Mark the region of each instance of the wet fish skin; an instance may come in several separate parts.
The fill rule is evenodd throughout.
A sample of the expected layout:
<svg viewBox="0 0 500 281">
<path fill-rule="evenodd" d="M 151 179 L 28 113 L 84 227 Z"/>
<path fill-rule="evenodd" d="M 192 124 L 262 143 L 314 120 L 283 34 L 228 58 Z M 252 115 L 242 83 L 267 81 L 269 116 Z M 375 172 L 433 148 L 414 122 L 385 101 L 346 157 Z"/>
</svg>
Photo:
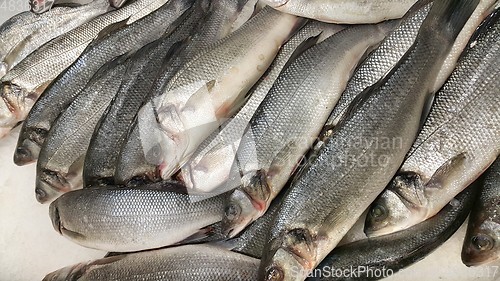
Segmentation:
<svg viewBox="0 0 500 281">
<path fill-rule="evenodd" d="M 105 63 L 115 57 L 126 53 L 135 51 L 145 45 L 157 39 L 168 29 L 178 24 L 177 20 L 191 5 L 194 0 L 175 0 L 167 3 L 149 15 L 129 25 L 124 26 L 92 43 L 80 57 L 65 70 L 57 78 L 44 92 L 30 111 L 21 131 L 16 152 L 21 157 L 13 157 L 21 159 L 20 165 L 37 160 L 38 146 L 44 143 L 44 136 L 50 129 L 52 124 L 61 111 L 65 109 L 83 88 L 95 72 Z"/>
<path fill-rule="evenodd" d="M 415 43 L 399 63 L 384 79 L 355 99 L 346 114 L 337 126 L 332 136 L 328 138 L 315 159 L 299 173 L 295 182 L 288 191 L 275 219 L 266 246 L 269 250 L 264 253 L 259 270 L 259 280 L 303 280 L 308 272 L 315 268 L 339 242 L 369 205 L 390 181 L 404 159 L 406 152 L 410 149 L 419 129 L 422 112 L 438 72 L 457 35 L 476 6 L 478 1 L 449 1 L 435 2 L 420 30 Z M 377 145 L 382 140 L 398 141 L 389 147 Z M 369 159 L 376 159 L 371 165 Z"/>
<path fill-rule="evenodd" d="M 173 32 L 142 48 L 130 59 L 132 60 L 118 92 L 98 124 L 91 139 L 84 166 L 83 176 L 84 186 L 90 186 L 114 184 L 114 177 L 118 159 L 118 155 L 127 137 L 128 132 L 133 123 L 139 109 L 150 94 L 152 85 L 164 63 L 168 63 L 168 61 L 175 51 L 177 41 L 182 40 L 191 34 L 199 23 L 199 20 L 206 12 L 199 1 L 196 5 Z"/>
<path fill-rule="evenodd" d="M 167 179 L 184 164 L 202 141 L 207 137 L 227 118 L 233 115 L 237 111 L 244 101 L 246 94 L 262 75 L 272 62 L 282 44 L 304 23 L 303 19 L 290 15 L 281 13 L 269 8 L 264 8 L 261 12 L 246 23 L 239 29 L 192 59 L 174 75 L 165 88 L 162 95 L 152 100 L 142 108 L 139 114 L 139 129 L 142 122 L 148 123 L 157 121 L 161 134 L 157 136 L 160 140 L 161 153 L 162 159 L 159 167 L 162 178 Z M 143 130 L 140 137 L 147 141 L 151 138 L 149 130 Z M 150 147 L 144 147 L 145 151 L 149 151 Z M 158 113 L 156 118 L 154 112 Z"/>
<path fill-rule="evenodd" d="M 119 8 L 123 6 L 128 0 L 109 0 L 110 5 L 116 8 Z"/>
<path fill-rule="evenodd" d="M 316 281 L 325 280 L 376 280 L 381 279 L 385 276 L 375 276 L 360 272 L 356 277 L 350 269 L 369 268 L 374 271 L 385 272 L 387 277 L 389 271 L 393 274 L 424 258 L 446 241 L 456 232 L 466 219 L 477 195 L 477 186 L 471 186 L 460 194 L 448 204 L 435 216 L 408 229 L 378 237 L 356 241 L 336 248 L 321 262 L 316 271 L 329 268 L 346 272 L 342 277 L 324 276 L 314 275 L 306 280 Z"/>
<path fill-rule="evenodd" d="M 88 280 L 99 281 L 124 280 L 128 279 L 149 281 L 164 280 L 195 281 L 215 280 L 226 281 L 254 281 L 257 276 L 257 268 L 259 260 L 218 247 L 200 244 L 202 245 L 190 245 L 115 256 L 94 261 L 70 266 L 48 274 L 42 281 L 81 281 Z"/>
<path fill-rule="evenodd" d="M 476 266 L 492 262 L 499 259 L 500 255 L 500 219 L 498 215 L 500 212 L 500 161 L 497 157 L 497 159 L 482 178 L 483 182 L 477 199 L 472 209 L 468 224 L 468 227 L 462 250 L 461 257 L 464 264 L 468 266 Z"/>
<path fill-rule="evenodd" d="M 263 3 L 267 4 L 282 12 L 289 13 L 304 17 L 326 22 L 345 24 L 358 24 L 377 23 L 385 20 L 401 18 L 417 0 L 405 0 L 401 1 L 381 0 L 375 2 L 371 1 L 341 0 L 263 0 Z"/>
<path fill-rule="evenodd" d="M 432 6 L 432 1 L 426 1 L 431 3 L 425 3 L 425 1 L 421 1 L 416 3 L 402 19 L 401 22 L 381 43 L 378 48 L 368 55 L 364 61 L 359 65 L 353 74 L 339 100 L 326 122 L 325 129 L 330 130 L 334 128 L 342 115 L 354 98 L 364 90 L 377 82 L 395 66 L 414 42 L 420 27 Z M 325 131 L 323 134 L 329 133 Z"/>
<path fill-rule="evenodd" d="M 157 183 L 139 188 L 90 188 L 73 191 L 65 194 L 60 197 L 50 205 L 50 214 L 55 229 L 68 239 L 82 246 L 106 251 L 129 252 L 156 248 L 171 245 L 181 241 L 196 233 L 203 228 L 221 220 L 223 203 L 225 195 L 221 195 L 197 202 L 191 202 L 190 195 L 168 190 L 178 188 L 175 183 Z"/>
<path fill-rule="evenodd" d="M 339 31 L 342 27 L 335 25 L 326 24 L 317 22 L 311 22 L 300 30 L 283 45 L 272 64 L 248 94 L 249 99 L 238 113 L 232 118 L 228 120 L 222 125 L 220 130 L 214 131 L 197 149 L 189 161 L 181 169 L 182 178 L 187 187 L 196 191 L 203 192 L 212 192 L 221 185 L 228 179 L 233 161 L 242 136 L 247 125 L 255 111 L 266 95 L 285 65 L 298 50 L 307 38 L 319 35 L 322 31 L 322 36 Z M 235 182 L 234 186 L 239 185 Z"/>
<path fill-rule="evenodd" d="M 128 24 L 133 22 L 154 10 L 163 4 L 167 0 L 157 0 L 153 2 L 149 0 L 138 0 L 133 3 L 121 9 L 104 14 L 48 42 L 29 55 L 12 69 L 2 78 L 0 88 L 0 96 L 4 99 L 0 101 L 0 127 L 7 128 L 12 128 L 19 122 L 25 119 L 27 115 L 34 103 L 45 89 L 51 82 L 55 78 L 75 61 L 102 29 L 112 24 L 128 19 Z"/>
<path fill-rule="evenodd" d="M 156 80 L 153 84 L 151 91 L 150 98 L 161 95 L 166 85 L 180 68 L 188 61 L 208 47 L 214 44 L 231 32 L 231 27 L 241 11 L 242 8 L 248 0 L 239 0 L 237 1 L 228 0 L 224 1 L 211 1 L 209 10 L 201 25 L 196 29 L 199 30 L 178 46 L 178 51 L 173 55 L 171 60 L 165 62 L 164 66 Z M 157 168 L 160 163 L 158 159 L 160 154 L 159 147 L 151 144 L 155 148 L 151 151 L 145 150 L 142 143 L 146 138 L 141 139 L 139 128 L 135 120 L 127 139 L 121 150 L 114 179 L 116 183 L 125 184 L 141 184 L 145 182 L 154 182 L 162 179 Z M 149 130 L 154 133 L 158 128 L 154 124 L 150 124 Z M 152 137 L 148 139 L 155 143 L 156 139 Z M 143 152 L 147 151 L 147 156 Z"/>
<path fill-rule="evenodd" d="M 500 44 L 496 38 L 500 32 L 500 24 L 496 23 L 489 28 L 482 28 L 483 31 L 460 60 L 456 69 L 436 97 L 421 131 L 397 174 L 387 188 L 374 203 L 365 223 L 365 233 L 371 237 L 404 229 L 433 216 L 452 198 L 477 178 L 493 163 L 500 152 L 500 144 L 498 140 L 500 136 L 500 111 L 493 105 L 500 103 L 500 98 L 497 93 L 500 85 L 495 76 L 500 70 Z"/>
<path fill-rule="evenodd" d="M 56 120 L 48 134 L 45 142 L 40 151 L 40 157 L 37 163 L 36 185 L 35 192 L 37 200 L 41 203 L 46 203 L 53 200 L 62 193 L 81 188 L 82 184 L 82 174 L 83 162 L 90 140 L 93 131 L 102 114 L 117 92 L 128 65 L 127 56 L 123 56 L 104 65 L 96 74 L 89 83 L 67 108 L 61 114 Z"/>
<path fill-rule="evenodd" d="M 233 192 L 226 205 L 227 210 L 236 210 L 236 212 L 229 212 L 230 216 L 224 218 L 224 230 L 232 237 L 265 212 L 271 202 L 285 185 L 299 164 L 300 160 L 313 145 L 324 124 L 344 89 L 352 72 L 364 55 L 377 46 L 394 27 L 394 21 L 377 25 L 365 25 L 346 28 L 307 50 L 291 63 L 279 76 L 251 119 L 238 148 L 234 165 L 238 165 L 238 175 L 241 175 L 241 184 Z"/>
</svg>

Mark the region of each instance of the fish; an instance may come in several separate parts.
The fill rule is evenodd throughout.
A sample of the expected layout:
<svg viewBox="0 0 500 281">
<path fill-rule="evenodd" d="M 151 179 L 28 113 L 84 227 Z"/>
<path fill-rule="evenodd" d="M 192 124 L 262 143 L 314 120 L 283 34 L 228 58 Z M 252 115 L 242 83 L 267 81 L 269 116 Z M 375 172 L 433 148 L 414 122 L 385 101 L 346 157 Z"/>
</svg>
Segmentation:
<svg viewBox="0 0 500 281">
<path fill-rule="evenodd" d="M 402 0 L 397 2 L 390 0 L 379 0 L 375 2 L 369 1 L 347 0 L 263 0 L 264 3 L 282 12 L 288 13 L 325 22 L 341 24 L 363 24 L 378 23 L 387 20 L 401 18 L 417 0 Z"/>
<path fill-rule="evenodd" d="M 400 26 L 393 31 L 380 45 L 377 49 L 372 52 L 358 68 L 349 82 L 347 87 L 331 114 L 325 125 L 323 135 L 329 134 L 354 98 L 365 89 L 371 86 L 381 79 L 394 67 L 404 54 L 414 42 L 419 28 L 432 5 L 432 1 L 418 1 L 403 18 Z M 471 36 L 482 20 L 484 20 L 490 12 L 496 0 L 481 0 L 473 13 L 458 36 L 439 73 L 435 84 L 431 93 L 435 93 L 440 89 L 455 67 L 459 56 L 467 45 Z"/>
<path fill-rule="evenodd" d="M 149 15 L 135 22 L 128 24 L 122 21 L 112 26 L 113 32 L 105 34 L 90 44 L 80 57 L 59 75 L 38 100 L 30 111 L 28 117 L 21 130 L 14 158 L 14 162 L 22 165 L 33 162 L 37 159 L 39 148 L 43 143 L 46 135 L 57 116 L 67 107 L 83 88 L 95 72 L 105 63 L 115 57 L 129 52 L 133 52 L 147 44 L 160 38 L 165 32 L 169 32 L 179 23 L 179 19 L 191 6 L 194 0 L 176 0 L 168 2 Z"/>
<path fill-rule="evenodd" d="M 12 128 L 19 122 L 24 120 L 38 98 L 51 82 L 77 59 L 91 42 L 95 39 L 104 28 L 108 27 L 107 31 L 103 31 L 101 35 L 110 32 L 110 25 L 116 27 L 118 22 L 131 24 L 159 7 L 168 0 L 139 0 L 118 10 L 103 14 L 84 24 L 48 42 L 29 55 L 6 74 L 0 81 L 0 123 L 1 128 Z"/>
<path fill-rule="evenodd" d="M 122 7 L 125 3 L 127 3 L 128 0 L 109 0 L 110 5 L 113 7 L 118 8 Z"/>
<path fill-rule="evenodd" d="M 163 90 L 163 94 L 151 100 L 140 109 L 138 117 L 138 125 L 144 150 L 147 154 L 151 140 L 157 140 L 160 147 L 161 157 L 159 167 L 162 179 L 167 179 L 183 165 L 202 141 L 212 133 L 226 118 L 231 117 L 244 102 L 246 94 L 264 73 L 274 59 L 281 46 L 305 21 L 298 17 L 278 12 L 270 8 L 265 8 L 240 28 L 193 58 L 174 75 Z M 151 136 L 150 127 L 153 122 L 157 123 L 159 135 Z"/>
<path fill-rule="evenodd" d="M 205 18 L 197 28 L 197 32 L 193 34 L 176 47 L 177 51 L 172 57 L 172 59 L 165 63 L 151 89 L 148 99 L 154 98 L 161 95 L 166 85 L 177 72 L 182 67 L 191 59 L 221 39 L 230 34 L 232 26 L 248 0 L 240 0 L 238 1 L 227 0 L 223 1 L 211 1 L 209 11 Z M 154 138 L 149 139 L 152 145 L 156 149 L 146 151 L 142 145 L 142 141 L 146 141 L 146 139 L 141 139 L 140 128 L 136 119 L 120 152 L 114 179 L 117 184 L 141 184 L 145 182 L 154 182 L 162 179 L 157 168 L 160 163 L 158 159 L 160 154 Z M 155 123 L 148 124 L 143 121 L 142 126 L 143 130 L 146 125 L 150 125 L 149 129 L 154 133 L 158 129 Z"/>
<path fill-rule="evenodd" d="M 468 224 L 467 232 L 465 237 L 461 255 L 462 262 L 468 266 L 477 266 L 489 263 L 500 259 L 500 219 L 498 215 L 500 212 L 500 161 L 498 157 L 497 159 L 482 178 L 482 185 L 480 188 L 480 193 L 472 209 Z"/>
<path fill-rule="evenodd" d="M 136 188 L 113 187 L 81 189 L 66 193 L 50 204 L 50 216 L 55 230 L 71 241 L 82 246 L 106 251 L 121 252 L 131 252 L 162 247 L 172 245 L 200 232 L 206 227 L 217 222 L 222 219 L 222 209 L 225 196 L 224 194 L 196 202 L 191 202 L 190 195 L 182 191 L 183 187 L 174 182 L 160 182 Z"/>
<path fill-rule="evenodd" d="M 123 76 L 127 68 L 128 62 L 125 54 L 103 66 L 84 89 L 56 120 L 48 134 L 45 142 L 40 151 L 40 157 L 37 163 L 35 192 L 36 198 L 40 203 L 46 203 L 53 200 L 62 193 L 81 188 L 82 184 L 82 176 L 83 162 L 90 140 L 93 131 L 103 112 L 118 90 Z"/>
<path fill-rule="evenodd" d="M 461 59 L 456 69 L 441 90 L 437 93 L 433 104 L 420 133 L 399 170 L 384 192 L 380 195 L 370 208 L 365 225 L 365 233 L 371 237 L 407 228 L 435 215 L 447 202 L 476 179 L 493 163 L 500 152 L 500 112 L 495 105 L 499 103 L 498 89 L 500 85 L 495 76 L 500 69 L 500 44 L 497 39 L 500 32 L 500 24 L 496 23 L 480 29 L 478 37 L 473 40 Z"/>
<path fill-rule="evenodd" d="M 423 259 L 449 239 L 459 228 L 463 224 L 469 213 L 477 194 L 477 186 L 470 186 L 449 203 L 435 216 L 408 229 L 374 238 L 360 240 L 335 248 L 319 265 L 309 276 L 308 280 L 314 281 L 327 280 L 376 280 L 391 276 L 401 270 Z M 337 271 L 343 273 L 338 276 Z M 376 275 L 374 272 L 381 273 Z"/>
<path fill-rule="evenodd" d="M 109 185 L 114 183 L 114 176 L 119 153 L 127 137 L 128 132 L 133 123 L 139 109 L 149 95 L 153 83 L 163 64 L 167 63 L 175 52 L 178 41 L 183 40 L 192 33 L 199 23 L 199 18 L 204 16 L 205 12 L 200 0 L 193 9 L 172 33 L 168 34 L 138 50 L 132 58 L 119 90 L 98 123 L 91 139 L 84 163 L 83 178 L 84 186 Z"/>
<path fill-rule="evenodd" d="M 105 0 L 95 0 L 92 4 L 74 8 L 62 7 L 54 9 L 43 15 L 38 15 L 28 12 L 24 12 L 15 16 L 10 20 L 4 23 L 0 29 L 0 42 L 2 42 L 0 49 L 0 61 L 1 67 L 0 74 L 0 78 L 27 56 L 41 46 L 51 40 L 79 26 L 108 11 L 110 7 Z"/>
<path fill-rule="evenodd" d="M 384 78 L 355 98 L 331 136 L 327 138 L 313 159 L 307 159 L 308 164 L 299 171 L 294 182 L 288 190 L 278 212 L 275 217 L 268 237 L 265 251 L 261 261 L 258 280 L 303 280 L 335 247 L 354 224 L 365 210 L 390 181 L 398 169 L 418 134 L 423 110 L 429 98 L 428 92 L 433 86 L 438 72 L 460 31 L 479 2 L 467 0 L 462 1 L 446 0 L 434 3 L 420 29 L 415 42 L 402 59 Z"/>
<path fill-rule="evenodd" d="M 337 25 L 333 25 L 316 22 L 313 22 L 308 24 L 300 30 L 286 42 L 280 50 L 275 59 L 264 75 L 259 80 L 249 93 L 249 99 L 241 109 L 234 117 L 229 119 L 222 125 L 220 130 L 216 130 L 206 139 L 202 143 L 193 154 L 191 158 L 181 169 L 181 174 L 182 180 L 189 189 L 199 192 L 210 193 L 223 184 L 228 179 L 233 161 L 242 136 L 247 125 L 259 105 L 265 97 L 276 79 L 286 64 L 310 45 L 306 43 L 306 39 L 317 36 L 321 33 L 324 38 L 326 34 L 337 32 L 343 28 Z"/>
<path fill-rule="evenodd" d="M 115 256 L 105 258 L 89 262 L 81 263 L 58 270 L 47 275 L 42 281 L 78 281 L 91 280 L 95 281 L 128 280 L 137 280 L 150 281 L 163 280 L 194 281 L 208 280 L 231 281 L 254 281 L 257 276 L 257 268 L 259 260 L 251 257 L 229 251 L 223 248 L 210 245 L 189 245 Z"/>
<path fill-rule="evenodd" d="M 85 5 L 90 3 L 94 0 L 29 0 L 30 11 L 33 13 L 38 14 L 42 14 L 53 9 L 53 6 L 56 5 L 56 7 L 60 5 L 65 6 L 73 6 L 71 7 Z"/>
<path fill-rule="evenodd" d="M 228 216 L 223 217 L 224 229 L 231 238 L 257 218 L 263 215 L 271 202 L 282 189 L 295 171 L 304 155 L 313 145 L 324 124 L 344 89 L 353 71 L 361 59 L 379 44 L 394 27 L 394 21 L 377 25 L 362 25 L 344 29 L 305 51 L 285 69 L 282 71 L 251 119 L 240 142 L 233 165 L 237 165 L 237 175 L 241 175 L 241 183 L 232 193 L 225 207 Z"/>
</svg>

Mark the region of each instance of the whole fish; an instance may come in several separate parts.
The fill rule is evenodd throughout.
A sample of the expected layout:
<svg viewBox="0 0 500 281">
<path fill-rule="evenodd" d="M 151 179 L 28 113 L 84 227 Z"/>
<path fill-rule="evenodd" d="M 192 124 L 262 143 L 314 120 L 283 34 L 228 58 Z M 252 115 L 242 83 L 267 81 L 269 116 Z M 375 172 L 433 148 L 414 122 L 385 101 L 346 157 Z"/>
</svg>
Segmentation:
<svg viewBox="0 0 500 281">
<path fill-rule="evenodd" d="M 29 0 L 30 11 L 36 14 L 41 14 L 51 10 L 54 5 L 70 6 L 74 6 L 85 5 L 90 3 L 94 0 Z"/>
<path fill-rule="evenodd" d="M 22 13 L 12 19 L 14 22 L 8 21 L 3 25 L 0 31 L 0 41 L 6 44 L 1 44 L 0 53 L 1 69 L 0 77 L 2 77 L 11 69 L 27 56 L 44 44 L 53 39 L 75 28 L 108 11 L 109 7 L 106 0 L 95 0 L 92 4 L 80 7 L 72 8 L 64 7 L 56 8 L 43 15 L 38 15 L 28 12 Z"/>
<path fill-rule="evenodd" d="M 200 232 L 204 228 L 221 220 L 223 203 L 225 195 L 221 195 L 197 202 L 191 202 L 190 196 L 184 193 L 168 190 L 179 188 L 176 183 L 157 183 L 133 189 L 109 187 L 105 188 L 89 188 L 70 192 L 63 195 L 50 205 L 50 215 L 55 229 L 67 238 L 76 243 L 86 247 L 109 251 L 126 252 L 157 248 L 174 244 Z"/>
<path fill-rule="evenodd" d="M 105 63 L 115 57 L 126 53 L 135 51 L 162 36 L 169 29 L 173 29 L 178 23 L 178 19 L 191 5 L 194 0 L 175 0 L 168 2 L 149 15 L 131 24 L 120 22 L 113 26 L 114 32 L 109 33 L 95 40 L 76 61 L 60 74 L 37 101 L 31 110 L 27 119 L 22 128 L 18 142 L 14 160 L 17 164 L 22 165 L 36 160 L 39 148 L 43 144 L 46 135 L 57 116 L 67 107 L 83 88 L 95 72 Z"/>
<path fill-rule="evenodd" d="M 475 187 L 469 187 L 443 208 L 437 215 L 406 230 L 374 238 L 360 240 L 335 248 L 320 264 L 311 274 L 309 280 L 378 280 L 394 274 L 400 270 L 424 258 L 446 241 L 456 232 L 466 219 L 472 206 L 477 193 Z M 333 273 L 342 271 L 342 275 L 337 275 Z M 380 271 L 379 275 L 373 274 Z M 330 276 L 323 273 L 327 272 Z"/>
<path fill-rule="evenodd" d="M 489 169 L 483 178 L 484 182 L 480 190 L 480 194 L 473 207 L 469 219 L 467 233 L 464 242 L 461 255 L 463 263 L 468 266 L 476 266 L 491 262 L 500 259 L 500 165 L 500 161 L 498 158 Z"/>
<path fill-rule="evenodd" d="M 280 11 L 303 17 L 310 18 L 325 22 L 349 24 L 357 24 L 376 23 L 391 19 L 401 18 L 417 0 L 402 0 L 398 1 L 388 0 L 366 1 L 351 0 L 263 0 L 263 2 Z"/>
<path fill-rule="evenodd" d="M 372 52 L 358 68 L 349 82 L 347 87 L 331 114 L 325 126 L 325 130 L 324 134 L 328 134 L 335 125 L 354 98 L 365 89 L 373 85 L 378 81 L 393 68 L 413 43 L 423 20 L 428 13 L 433 1 L 424 0 L 417 2 L 403 18 L 400 26 L 393 31 L 380 45 L 377 49 Z M 459 56 L 466 46 L 470 38 L 483 19 L 485 19 L 490 12 L 496 0 L 481 0 L 473 13 L 458 36 L 441 69 L 432 91 L 433 94 L 440 89 L 455 67 Z"/>
<path fill-rule="evenodd" d="M 148 98 L 156 97 L 161 95 L 166 85 L 180 68 L 181 68 L 190 60 L 210 46 L 229 34 L 232 26 L 248 0 L 240 0 L 236 1 L 228 0 L 222 1 L 211 1 L 208 14 L 197 28 L 197 32 L 185 40 L 179 46 L 177 51 L 168 62 L 164 64 L 157 78 L 153 84 Z M 157 170 L 157 165 L 161 164 L 157 160 L 160 154 L 158 144 L 155 139 L 141 139 L 140 132 L 137 120 L 135 120 L 127 139 L 121 150 L 118 161 L 114 180 L 118 183 L 129 184 L 132 182 L 156 181 L 161 179 Z M 145 155 L 145 150 L 142 145 L 142 141 L 149 141 L 158 149 L 148 150 L 148 156 Z M 148 124 L 144 121 L 141 126 L 144 129 L 147 124 L 152 132 L 157 132 L 158 128 L 155 123 Z"/>
<path fill-rule="evenodd" d="M 200 245 L 189 245 L 108 257 L 90 262 L 82 263 L 60 269 L 47 275 L 42 281 L 79 281 L 90 280 L 94 281 L 129 280 L 156 281 L 161 280 L 196 281 L 216 280 L 221 281 L 256 281 L 259 260 L 251 257 L 229 251 L 223 248 L 202 244 Z"/>
<path fill-rule="evenodd" d="M 498 15 L 490 21 L 496 22 L 490 27 L 483 27 L 479 36 L 472 44 L 461 59 L 456 69 L 436 97 L 423 128 L 398 172 L 387 188 L 373 204 L 366 221 L 365 233 L 370 236 L 380 235 L 407 228 L 435 215 L 447 202 L 481 175 L 500 153 L 500 111 L 496 105 L 500 103 L 498 92 L 500 82 L 495 78 L 500 68 L 500 43 L 497 39 L 500 33 Z"/>
<path fill-rule="evenodd" d="M 162 95 L 153 99 L 141 108 L 138 117 L 138 125 L 141 135 L 142 144 L 145 152 L 150 150 L 151 139 L 159 141 L 162 159 L 159 168 L 162 178 L 167 179 L 183 165 L 202 141 L 207 137 L 227 118 L 231 117 L 239 108 L 245 100 L 245 95 L 264 73 L 274 59 L 282 44 L 304 23 L 303 19 L 276 11 L 271 8 L 264 8 L 261 12 L 252 18 L 239 29 L 208 49 L 193 58 L 173 76 L 164 89 Z M 157 121 L 159 134 L 151 136 L 150 125 Z"/>
<path fill-rule="evenodd" d="M 238 148 L 234 165 L 238 166 L 237 174 L 241 176 L 241 183 L 232 193 L 225 207 L 224 228 L 229 237 L 233 237 L 250 223 L 264 214 L 271 202 L 286 184 L 304 155 L 313 145 L 324 124 L 344 89 L 353 71 L 364 55 L 377 46 L 394 27 L 394 22 L 377 25 L 363 25 L 346 28 L 307 50 L 291 63 L 279 76 L 251 119 Z"/>
<path fill-rule="evenodd" d="M 288 190 L 280 209 L 275 217 L 268 239 L 267 248 L 261 261 L 258 280 L 301 280 L 323 260 L 354 224 L 362 213 L 390 181 L 392 177 L 399 167 L 417 135 L 423 110 L 435 81 L 436 76 L 456 37 L 477 5 L 478 1 L 463 0 L 447 0 L 434 3 L 418 34 L 414 44 L 390 73 L 373 87 L 366 90 L 356 98 L 332 134 L 318 151 L 316 156 L 298 175 L 295 181 Z"/>
<path fill-rule="evenodd" d="M 104 14 L 48 42 L 29 55 L 12 69 L 2 78 L 0 88 L 0 128 L 12 128 L 19 122 L 24 120 L 35 102 L 51 81 L 73 63 L 103 29 L 118 22 L 124 23 L 125 19 L 129 24 L 153 11 L 168 0 L 138 0 L 124 8 Z M 24 132 L 22 138 L 33 134 L 33 143 L 37 138 L 34 132 Z M 57 112 L 63 111 L 54 104 L 43 106 L 44 110 L 54 107 L 58 108 Z M 39 129 L 39 133 L 44 134 L 47 129 Z M 110 32 L 110 28 L 100 34 Z M 34 115 L 35 120 L 40 119 Z"/>
<path fill-rule="evenodd" d="M 91 135 L 102 114 L 118 90 L 121 83 L 121 79 L 125 73 L 127 66 L 126 55 L 103 66 L 66 110 L 62 112 L 53 125 L 40 152 L 40 158 L 37 165 L 36 187 L 35 192 L 37 200 L 42 203 L 49 202 L 65 192 L 81 188 L 82 184 L 82 170 L 85 153 L 89 145 Z"/>
<path fill-rule="evenodd" d="M 310 45 L 304 42 L 309 38 L 321 34 L 323 35 L 338 32 L 342 27 L 335 25 L 331 25 L 317 22 L 313 22 L 308 24 L 287 41 L 280 50 L 275 59 L 264 75 L 259 80 L 249 93 L 249 99 L 237 114 L 222 125 L 220 130 L 214 131 L 197 149 L 189 161 L 182 167 L 181 172 L 183 181 L 189 189 L 206 193 L 211 192 L 222 184 L 228 179 L 233 161 L 243 133 L 255 111 L 266 95 L 287 62 L 291 59 Z M 234 186 L 238 186 L 236 182 Z"/>
<path fill-rule="evenodd" d="M 206 12 L 200 0 L 189 14 L 172 33 L 165 35 L 158 40 L 142 48 L 132 57 L 120 88 L 96 127 L 90 143 L 84 164 L 83 176 L 84 186 L 106 185 L 112 184 L 119 153 L 140 107 L 144 103 L 151 91 L 152 85 L 163 64 L 168 61 L 174 52 L 177 41 L 184 39 L 192 33 L 195 27 L 199 24 L 199 20 Z"/>
</svg>

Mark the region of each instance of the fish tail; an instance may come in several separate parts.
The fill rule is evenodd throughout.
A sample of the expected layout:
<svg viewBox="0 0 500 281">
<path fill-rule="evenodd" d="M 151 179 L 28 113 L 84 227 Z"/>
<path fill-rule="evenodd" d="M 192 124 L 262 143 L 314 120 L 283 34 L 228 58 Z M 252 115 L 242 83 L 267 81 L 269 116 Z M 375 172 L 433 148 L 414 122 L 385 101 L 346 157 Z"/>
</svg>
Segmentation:
<svg viewBox="0 0 500 281">
<path fill-rule="evenodd" d="M 440 35 L 445 37 L 446 41 L 454 42 L 460 32 L 476 8 L 480 0 L 435 0 L 427 18 L 422 26 L 429 29 L 428 31 L 431 32 L 441 31 Z"/>
</svg>

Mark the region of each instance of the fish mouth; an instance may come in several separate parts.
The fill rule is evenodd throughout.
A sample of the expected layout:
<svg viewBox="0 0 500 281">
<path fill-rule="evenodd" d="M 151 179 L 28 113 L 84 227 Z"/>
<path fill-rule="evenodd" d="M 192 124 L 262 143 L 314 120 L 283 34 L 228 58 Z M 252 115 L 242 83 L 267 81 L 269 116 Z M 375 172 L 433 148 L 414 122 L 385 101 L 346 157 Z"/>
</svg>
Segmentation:
<svg viewBox="0 0 500 281">
<path fill-rule="evenodd" d="M 489 254 L 491 255 L 462 255 L 462 260 L 464 264 L 468 267 L 473 267 L 478 266 L 492 262 L 499 259 L 498 257 L 493 254 Z"/>
<path fill-rule="evenodd" d="M 56 205 L 54 203 L 50 205 L 49 209 L 49 213 L 52 223 L 54 229 L 62 235 L 62 229 L 61 231 L 62 225 L 61 223 L 59 211 Z"/>
<path fill-rule="evenodd" d="M 33 154 L 32 149 L 28 148 L 33 145 L 24 145 L 24 144 L 17 147 L 13 158 L 14 163 L 19 166 L 23 166 L 32 163 L 36 161 L 36 159 Z"/>
<path fill-rule="evenodd" d="M 44 170 L 38 177 L 37 184 L 35 189 L 35 193 L 37 201 L 43 204 L 48 202 L 56 198 L 59 194 L 67 192 L 71 190 L 70 185 L 64 177 L 60 173 L 48 170 Z"/>
</svg>

